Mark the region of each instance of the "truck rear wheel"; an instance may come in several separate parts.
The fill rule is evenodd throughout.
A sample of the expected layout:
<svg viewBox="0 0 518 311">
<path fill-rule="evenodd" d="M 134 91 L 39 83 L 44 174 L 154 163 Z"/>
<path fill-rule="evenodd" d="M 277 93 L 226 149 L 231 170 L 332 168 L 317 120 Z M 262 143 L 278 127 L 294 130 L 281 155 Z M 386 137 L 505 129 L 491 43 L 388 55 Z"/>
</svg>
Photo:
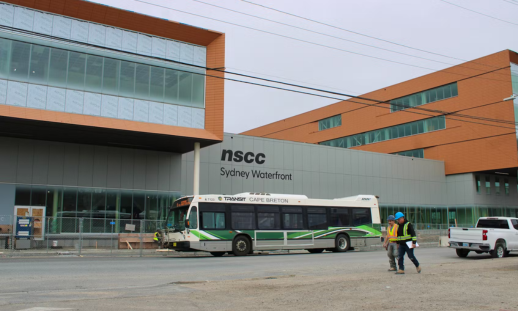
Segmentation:
<svg viewBox="0 0 518 311">
<path fill-rule="evenodd" d="M 456 253 L 458 257 L 464 258 L 467 257 L 470 251 L 465 249 L 456 249 Z"/>
<path fill-rule="evenodd" d="M 503 258 L 505 255 L 505 247 L 503 243 L 497 243 L 494 250 L 492 251 L 491 252 L 491 256 L 494 258 Z"/>
</svg>

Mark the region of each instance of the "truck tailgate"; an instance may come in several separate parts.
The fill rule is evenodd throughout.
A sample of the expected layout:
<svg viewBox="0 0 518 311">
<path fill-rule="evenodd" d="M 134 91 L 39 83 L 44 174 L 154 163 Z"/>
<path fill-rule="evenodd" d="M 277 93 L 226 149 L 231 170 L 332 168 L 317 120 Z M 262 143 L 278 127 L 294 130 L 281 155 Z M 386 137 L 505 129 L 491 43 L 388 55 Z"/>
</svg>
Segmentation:
<svg viewBox="0 0 518 311">
<path fill-rule="evenodd" d="M 450 228 L 450 241 L 471 242 L 482 242 L 482 233 L 483 229 L 473 228 Z"/>
</svg>

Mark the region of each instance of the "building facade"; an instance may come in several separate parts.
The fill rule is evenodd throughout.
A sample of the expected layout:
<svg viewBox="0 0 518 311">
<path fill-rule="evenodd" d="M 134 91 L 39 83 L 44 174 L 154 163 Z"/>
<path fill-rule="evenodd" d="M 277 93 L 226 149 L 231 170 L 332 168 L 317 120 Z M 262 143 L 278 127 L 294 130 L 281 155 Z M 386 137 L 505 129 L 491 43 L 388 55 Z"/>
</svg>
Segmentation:
<svg viewBox="0 0 518 311">
<path fill-rule="evenodd" d="M 223 115 L 224 83 L 220 72 L 207 72 L 207 67 L 220 68 L 225 66 L 225 37 L 222 33 L 80 0 L 24 1 L 0 1 L 0 215 L 32 215 L 32 211 L 51 217 L 61 218 L 144 219 L 158 219 L 163 208 L 180 195 L 181 154 L 223 141 Z M 101 220 L 93 230 L 105 231 L 108 225 Z M 65 227 L 76 233 L 77 222 L 71 220 Z"/>
<path fill-rule="evenodd" d="M 340 102 L 245 132 L 242 135 L 293 141 L 326 146 L 339 149 L 358 150 L 443 161 L 445 166 L 445 180 L 448 190 L 462 194 L 448 197 L 446 204 L 451 209 L 449 219 L 465 219 L 469 223 L 474 216 L 504 216 L 508 214 L 506 208 L 513 212 L 517 204 L 513 186 L 516 182 L 518 166 L 517 124 L 518 120 L 518 100 L 514 94 L 518 94 L 518 53 L 506 50 L 488 56 L 366 94 L 356 98 Z M 465 207 L 475 207 L 471 211 Z"/>
</svg>

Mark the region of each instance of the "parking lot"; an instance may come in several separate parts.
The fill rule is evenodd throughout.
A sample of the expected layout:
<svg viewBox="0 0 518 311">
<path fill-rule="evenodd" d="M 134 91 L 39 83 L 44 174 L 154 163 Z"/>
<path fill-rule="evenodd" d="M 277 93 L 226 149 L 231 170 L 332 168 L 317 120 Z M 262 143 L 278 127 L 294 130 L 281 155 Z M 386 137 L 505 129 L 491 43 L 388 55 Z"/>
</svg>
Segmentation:
<svg viewBox="0 0 518 311">
<path fill-rule="evenodd" d="M 458 258 L 453 250 L 442 248 L 417 249 L 416 254 L 423 267 L 423 273 L 418 275 L 407 259 L 407 275 L 400 276 L 387 272 L 388 264 L 387 256 L 383 251 L 309 254 L 262 255 L 242 257 L 227 256 L 219 258 L 210 257 L 156 258 L 82 258 L 78 257 L 60 258 L 0 258 L 0 267 L 2 278 L 0 285 L 0 309 L 8 311 L 17 310 L 163 310 L 171 309 L 192 310 L 236 310 L 245 308 L 249 310 L 315 310 L 329 308 L 344 310 L 384 310 L 391 305 L 408 310 L 518 310 L 518 303 L 515 296 L 518 267 L 518 255 L 495 260 L 486 255 L 471 254 L 467 259 Z"/>
</svg>

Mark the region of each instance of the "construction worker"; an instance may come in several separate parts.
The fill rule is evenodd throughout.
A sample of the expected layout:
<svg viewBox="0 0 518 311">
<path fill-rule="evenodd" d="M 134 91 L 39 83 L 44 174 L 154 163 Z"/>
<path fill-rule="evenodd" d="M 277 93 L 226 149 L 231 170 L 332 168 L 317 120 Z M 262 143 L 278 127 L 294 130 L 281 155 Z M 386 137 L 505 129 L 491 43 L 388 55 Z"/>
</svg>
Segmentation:
<svg viewBox="0 0 518 311">
<path fill-rule="evenodd" d="M 389 215 L 387 219 L 389 224 L 387 230 L 387 234 L 384 243 L 384 247 L 387 251 L 387 256 L 389 257 L 389 261 L 390 267 L 388 271 L 397 271 L 396 260 L 394 260 L 398 257 L 398 253 L 397 234 L 398 226 L 395 222 L 395 218 L 394 215 Z"/>
<path fill-rule="evenodd" d="M 417 245 L 417 237 L 414 229 L 411 223 L 406 220 L 404 214 L 401 212 L 396 212 L 395 218 L 399 224 L 397 232 L 397 238 L 399 254 L 398 261 L 399 270 L 395 274 L 405 274 L 404 269 L 404 258 L 405 252 L 409 258 L 414 264 L 418 273 L 421 273 L 421 269 L 420 265 L 418 261 L 414 255 L 414 249 Z"/>
<path fill-rule="evenodd" d="M 158 231 L 157 230 L 154 234 L 154 236 L 153 240 L 158 244 L 160 244 L 159 241 L 159 236 L 160 236 Z"/>
</svg>

